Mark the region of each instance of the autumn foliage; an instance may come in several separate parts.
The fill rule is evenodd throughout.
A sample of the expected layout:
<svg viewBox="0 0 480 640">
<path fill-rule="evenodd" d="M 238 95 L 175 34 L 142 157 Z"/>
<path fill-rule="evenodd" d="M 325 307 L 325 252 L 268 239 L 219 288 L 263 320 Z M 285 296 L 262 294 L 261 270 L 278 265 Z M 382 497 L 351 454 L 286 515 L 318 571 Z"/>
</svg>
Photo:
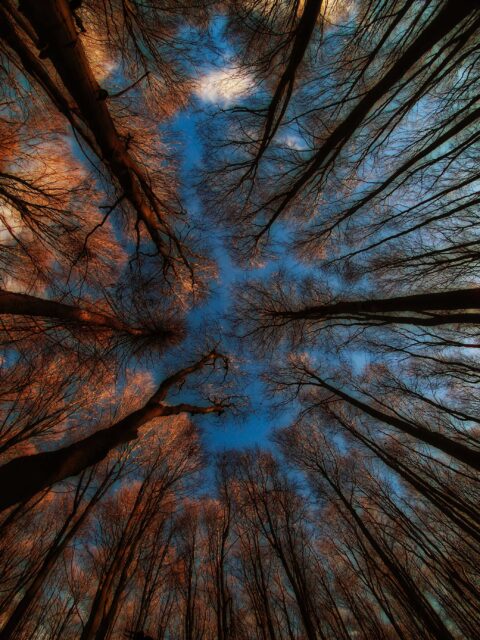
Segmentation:
<svg viewBox="0 0 480 640">
<path fill-rule="evenodd" d="M 218 2 L 179 0 L 0 0 L 0 640 L 419 640 L 475 640 L 480 626 L 480 403 L 479 106 L 480 7 L 474 0 L 227 0 Z"/>
</svg>

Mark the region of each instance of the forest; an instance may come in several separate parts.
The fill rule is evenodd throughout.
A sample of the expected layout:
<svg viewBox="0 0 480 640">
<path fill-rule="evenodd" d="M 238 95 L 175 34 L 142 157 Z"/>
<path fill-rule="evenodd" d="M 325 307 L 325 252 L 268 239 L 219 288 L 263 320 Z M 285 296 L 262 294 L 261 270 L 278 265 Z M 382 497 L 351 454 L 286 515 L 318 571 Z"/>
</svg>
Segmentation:
<svg viewBox="0 0 480 640">
<path fill-rule="evenodd" d="M 480 627 L 480 6 L 476 0 L 0 0 L 0 640 L 477 640 Z"/>
</svg>

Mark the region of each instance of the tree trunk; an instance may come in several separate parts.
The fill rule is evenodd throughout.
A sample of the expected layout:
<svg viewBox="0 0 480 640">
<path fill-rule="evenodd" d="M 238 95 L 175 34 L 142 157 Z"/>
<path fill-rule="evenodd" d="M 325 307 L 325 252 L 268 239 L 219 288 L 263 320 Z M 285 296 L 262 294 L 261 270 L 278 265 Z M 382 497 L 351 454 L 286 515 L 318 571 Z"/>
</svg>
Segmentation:
<svg viewBox="0 0 480 640">
<path fill-rule="evenodd" d="M 0 485 L 2 489 L 0 500 L 0 511 L 18 502 L 27 500 L 41 490 L 57 482 L 78 474 L 85 469 L 96 464 L 105 458 L 111 450 L 119 446 L 137 438 L 139 428 L 151 419 L 162 415 L 163 406 L 147 403 L 144 407 L 134 412 L 112 426 L 101 430 L 77 442 L 57 450 L 19 457 L 0 467 Z"/>
<path fill-rule="evenodd" d="M 451 496 L 447 487 L 443 492 L 431 484 L 428 479 L 423 477 L 397 457 L 394 457 L 373 441 L 332 412 L 332 414 L 338 423 L 365 446 L 369 449 L 386 465 L 398 474 L 405 482 L 409 484 L 444 515 L 448 518 L 465 533 L 470 536 L 480 544 L 480 515 L 474 512 L 463 501 L 459 501 L 458 496 Z"/>
<path fill-rule="evenodd" d="M 80 528 L 93 508 L 98 502 L 107 487 L 107 477 L 95 493 L 80 515 L 69 529 L 70 522 L 75 513 L 72 513 L 58 534 L 52 546 L 47 553 L 42 564 L 30 585 L 10 616 L 0 635 L 0 640 L 10 640 L 15 637 L 15 634 L 19 626 L 26 615 L 61 554 Z"/>
<path fill-rule="evenodd" d="M 106 314 L 82 309 L 79 307 L 66 304 L 25 294 L 11 292 L 0 289 L 0 314 L 50 318 L 60 320 L 66 324 L 71 323 L 86 327 L 91 327 L 97 329 L 110 329 L 114 331 L 126 333 L 137 336 L 145 334 L 144 330 L 131 327 L 117 318 Z"/>
<path fill-rule="evenodd" d="M 388 577 L 397 585 L 412 609 L 418 617 L 425 629 L 434 633 L 436 638 L 440 640 L 455 640 L 449 631 L 433 608 L 423 596 L 416 586 L 409 575 L 405 573 L 401 567 L 390 558 L 357 513 L 355 509 L 348 501 L 341 490 L 325 471 L 320 471 L 322 475 L 340 499 L 345 508 L 350 514 L 368 543 L 388 570 Z"/>
<path fill-rule="evenodd" d="M 139 427 L 157 417 L 175 415 L 185 412 L 192 414 L 222 413 L 225 407 L 221 402 L 205 407 L 198 407 L 190 404 L 168 405 L 163 403 L 171 387 L 182 383 L 188 375 L 197 371 L 210 362 L 224 357 L 212 350 L 193 364 L 180 370 L 163 380 L 157 390 L 142 408 L 133 412 L 118 422 L 68 446 L 52 451 L 19 457 L 0 467 L 0 486 L 2 490 L 0 497 L 0 511 L 21 501 L 26 501 L 38 492 L 55 483 L 75 475 L 104 459 L 110 451 L 137 438 Z"/>
<path fill-rule="evenodd" d="M 305 55 L 319 17 L 323 0 L 305 0 L 301 17 L 295 29 L 295 34 L 292 47 L 288 57 L 288 63 L 277 85 L 273 96 L 268 107 L 264 129 L 258 151 L 252 165 L 253 167 L 257 166 L 266 149 L 275 135 L 287 108 L 294 88 L 297 71 Z"/>
<path fill-rule="evenodd" d="M 454 0 L 448 0 L 445 4 L 414 41 L 395 62 L 391 68 L 361 99 L 346 118 L 336 126 L 309 162 L 306 169 L 290 188 L 279 197 L 274 199 L 280 201 L 269 221 L 263 228 L 259 236 L 267 232 L 284 209 L 297 195 L 302 188 L 321 170 L 325 170 L 328 165 L 332 163 L 356 130 L 360 126 L 377 102 L 383 98 L 407 73 L 422 57 L 472 13 L 478 9 L 477 5 L 474 1 L 469 0 L 459 3 Z"/>
<path fill-rule="evenodd" d="M 409 422 L 401 418 L 382 412 L 327 383 L 314 374 L 310 373 L 317 382 L 312 384 L 324 388 L 346 401 L 351 405 L 360 409 L 368 415 L 397 429 L 445 453 L 449 456 L 479 471 L 480 471 L 480 452 L 475 450 L 440 433 L 431 430 L 418 424 Z"/>
<path fill-rule="evenodd" d="M 445 131 L 442 131 L 441 135 L 433 142 L 428 145 L 405 162 L 389 176 L 385 179 L 383 183 L 374 189 L 360 200 L 360 201 L 353 205 L 342 214 L 339 220 L 335 222 L 335 226 L 340 221 L 349 217 L 368 203 L 383 191 L 393 184 L 395 180 L 405 173 L 421 160 L 441 147 L 453 137 L 476 122 L 480 116 L 480 108 L 477 108 Z"/>
<path fill-rule="evenodd" d="M 35 0 L 22 0 L 20 10 L 26 15 L 37 35 L 39 42 L 44 43 L 47 54 L 66 88 L 79 107 L 82 117 L 92 132 L 98 146 L 102 160 L 106 163 L 117 180 L 127 198 L 146 227 L 159 252 L 164 258 L 168 258 L 163 234 L 169 236 L 170 232 L 166 224 L 149 200 L 149 194 L 144 193 L 144 188 L 150 181 L 128 151 L 126 144 L 119 135 L 106 103 L 106 97 L 94 76 L 82 43 L 75 26 L 71 9 L 67 0 L 43 0 L 40 4 Z"/>
<path fill-rule="evenodd" d="M 399 323 L 404 324 L 413 324 L 421 326 L 462 323 L 471 324 L 476 324 L 480 322 L 480 287 L 433 293 L 426 293 L 380 299 L 358 300 L 346 300 L 324 305 L 314 305 L 291 311 L 276 312 L 272 315 L 292 320 L 318 321 L 342 318 L 349 320 L 364 321 L 368 320 L 391 324 Z M 436 315 L 436 311 L 454 311 L 457 313 Z M 400 313 L 420 314 L 411 316 L 393 315 L 387 315 Z"/>
</svg>

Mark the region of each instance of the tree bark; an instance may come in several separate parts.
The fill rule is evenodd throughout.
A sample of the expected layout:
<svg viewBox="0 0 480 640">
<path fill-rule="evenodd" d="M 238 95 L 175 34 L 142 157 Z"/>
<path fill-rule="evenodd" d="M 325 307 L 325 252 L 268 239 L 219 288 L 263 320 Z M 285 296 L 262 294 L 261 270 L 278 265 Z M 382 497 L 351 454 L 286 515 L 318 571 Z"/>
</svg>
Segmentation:
<svg viewBox="0 0 480 640">
<path fill-rule="evenodd" d="M 340 317 L 349 320 L 369 320 L 395 324 L 437 325 L 458 323 L 462 324 L 478 323 L 480 319 L 480 287 L 465 289 L 461 289 L 443 292 L 418 294 L 390 298 L 363 300 L 347 300 L 329 304 L 307 306 L 301 309 L 272 312 L 272 316 L 276 316 L 290 320 L 299 320 L 326 321 Z M 387 315 L 400 313 L 423 314 L 418 316 Z M 438 311 L 448 312 L 453 311 L 457 313 L 434 314 Z"/>
<path fill-rule="evenodd" d="M 295 34 L 287 65 L 279 81 L 268 107 L 264 129 L 258 152 L 252 163 L 253 169 L 257 166 L 265 151 L 276 133 L 287 108 L 293 91 L 297 72 L 307 50 L 321 11 L 323 0 L 306 0 L 301 17 L 295 29 Z"/>
<path fill-rule="evenodd" d="M 79 505 L 74 505 L 73 509 L 69 516 L 54 540 L 33 580 L 28 587 L 22 598 L 13 611 L 0 634 L 0 640 L 10 640 L 15 637 L 16 631 L 24 618 L 63 551 L 75 535 L 90 513 L 93 508 L 98 502 L 108 487 L 110 477 L 114 475 L 111 472 L 104 480 L 82 512 L 75 520 L 75 513 Z"/>
<path fill-rule="evenodd" d="M 405 482 L 409 484 L 444 515 L 448 518 L 465 533 L 470 536 L 480 544 L 480 515 L 472 510 L 466 503 L 458 500 L 458 496 L 451 496 L 447 489 L 443 491 L 432 485 L 427 478 L 422 476 L 400 459 L 393 456 L 372 440 L 350 425 L 335 413 L 331 412 L 332 417 L 347 431 L 375 454 L 386 465 L 398 474 Z"/>
<path fill-rule="evenodd" d="M 55 483 L 75 475 L 104 459 L 110 451 L 137 438 L 139 428 L 154 418 L 188 412 L 197 414 L 206 413 L 222 413 L 226 405 L 219 403 L 205 407 L 183 404 L 172 406 L 162 404 L 169 390 L 174 385 L 184 380 L 189 374 L 202 368 L 207 363 L 215 360 L 221 356 L 215 352 L 211 352 L 193 364 L 179 371 L 164 380 L 153 395 L 142 408 L 133 412 L 118 422 L 68 446 L 52 451 L 19 457 L 0 467 L 0 484 L 2 491 L 0 498 L 0 511 L 18 502 L 25 501 L 43 489 Z"/>
<path fill-rule="evenodd" d="M 395 182 L 400 177 L 417 164 L 421 160 L 441 147 L 445 144 L 452 138 L 475 123 L 480 117 L 480 108 L 477 108 L 447 130 L 442 130 L 441 135 L 435 140 L 403 163 L 377 187 L 371 191 L 358 202 L 346 210 L 335 223 L 335 225 L 351 216 Z"/>
<path fill-rule="evenodd" d="M 102 313 L 82 309 L 79 307 L 20 293 L 11 292 L 0 289 L 0 314 L 37 317 L 52 318 L 65 322 L 98 329 L 104 328 L 137 336 L 144 335 L 145 331 L 141 329 L 132 327 L 115 317 Z"/>
<path fill-rule="evenodd" d="M 418 617 L 425 629 L 434 633 L 439 640 L 454 640 L 452 635 L 434 609 L 419 590 L 408 573 L 388 555 L 367 526 L 347 499 L 339 486 L 330 477 L 325 470 L 319 468 L 319 471 L 338 497 L 346 510 L 351 516 L 368 543 L 388 570 L 387 576 L 392 582 L 397 584 L 399 589 L 404 596 L 408 604 Z"/>
<path fill-rule="evenodd" d="M 287 206 L 297 195 L 304 186 L 316 175 L 318 171 L 323 170 L 334 161 L 342 149 L 376 104 L 380 100 L 396 85 L 419 60 L 473 12 L 478 10 L 476 3 L 471 0 L 466 0 L 460 4 L 454 0 L 447 0 L 435 17 L 429 22 L 415 40 L 396 61 L 391 68 L 361 99 L 346 118 L 338 124 L 322 144 L 320 148 L 310 160 L 306 168 L 300 176 L 287 191 L 273 200 L 281 200 L 271 217 L 258 236 L 264 235 Z"/>
</svg>

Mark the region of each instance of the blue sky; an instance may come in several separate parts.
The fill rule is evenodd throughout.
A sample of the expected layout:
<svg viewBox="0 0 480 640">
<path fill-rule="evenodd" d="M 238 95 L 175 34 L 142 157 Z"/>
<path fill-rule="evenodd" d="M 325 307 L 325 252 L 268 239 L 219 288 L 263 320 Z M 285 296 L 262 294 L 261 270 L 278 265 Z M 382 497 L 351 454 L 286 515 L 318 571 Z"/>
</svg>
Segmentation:
<svg viewBox="0 0 480 640">
<path fill-rule="evenodd" d="M 228 70 L 233 68 L 233 53 L 223 34 L 224 20 L 219 16 L 213 23 L 211 30 L 216 51 L 205 49 L 204 62 L 197 71 L 200 81 L 200 86 L 187 109 L 180 112 L 168 125 L 178 143 L 177 148 L 182 150 L 181 179 L 183 200 L 190 214 L 197 218 L 204 224 L 208 220 L 194 186 L 195 179 L 203 168 L 203 150 L 200 134 L 204 121 L 220 108 L 230 106 L 248 98 L 252 92 L 244 78 L 229 79 Z M 239 418 L 231 415 L 224 415 L 221 420 L 209 416 L 196 420 L 201 426 L 206 447 L 209 453 L 255 445 L 270 446 L 268 437 L 273 428 L 287 426 L 296 416 L 299 406 L 283 407 L 281 411 L 273 412 L 260 377 L 263 363 L 253 362 L 253 358 L 248 361 L 248 353 L 242 353 L 249 382 L 242 390 L 249 398 L 251 408 Z M 229 309 L 232 287 L 238 286 L 250 276 L 265 277 L 281 266 L 304 276 L 308 271 L 306 266 L 280 252 L 275 260 L 270 260 L 261 269 L 248 270 L 233 263 L 219 229 L 212 229 L 210 236 L 219 271 L 218 281 L 212 286 L 212 293 L 205 306 L 192 312 L 189 318 L 195 332 L 195 326 L 201 327 L 207 317 L 212 317 L 229 331 L 223 318 Z M 353 364 L 361 368 L 365 363 L 364 354 L 352 354 Z M 228 340 L 223 342 L 234 354 L 239 346 Z M 219 126 L 226 121 L 222 118 L 212 120 Z M 333 289 L 340 283 L 331 281 Z M 293 130 L 291 136 L 297 137 Z"/>
<path fill-rule="evenodd" d="M 219 419 L 209 416 L 197 420 L 202 430 L 204 442 L 209 452 L 216 452 L 258 444 L 265 445 L 268 441 L 268 435 L 275 423 L 264 400 L 265 391 L 253 367 L 248 366 L 251 380 L 243 390 L 249 397 L 251 404 L 251 410 L 240 418 L 228 414 Z M 205 91 L 194 97 L 188 108 L 177 114 L 173 122 L 168 124 L 178 136 L 180 143 L 179 148 L 183 150 L 181 173 L 182 187 L 182 197 L 190 215 L 204 219 L 202 207 L 193 184 L 197 169 L 203 169 L 203 150 L 199 134 L 199 128 L 212 110 L 225 105 L 215 102 L 216 98 L 223 102 L 224 96 L 215 93 L 214 82 L 205 87 Z M 234 284 L 245 277 L 245 271 L 234 265 L 224 244 L 220 233 L 213 233 L 210 238 L 218 266 L 219 276 L 206 305 L 191 314 L 190 321 L 193 326 L 202 324 L 206 316 L 213 316 L 223 324 L 222 317 L 228 311 L 231 289 Z M 232 52 L 223 35 L 223 18 L 219 17 L 212 25 L 212 36 L 217 52 L 205 50 L 205 61 L 198 73 L 206 79 L 218 77 L 222 69 L 228 67 Z"/>
</svg>

